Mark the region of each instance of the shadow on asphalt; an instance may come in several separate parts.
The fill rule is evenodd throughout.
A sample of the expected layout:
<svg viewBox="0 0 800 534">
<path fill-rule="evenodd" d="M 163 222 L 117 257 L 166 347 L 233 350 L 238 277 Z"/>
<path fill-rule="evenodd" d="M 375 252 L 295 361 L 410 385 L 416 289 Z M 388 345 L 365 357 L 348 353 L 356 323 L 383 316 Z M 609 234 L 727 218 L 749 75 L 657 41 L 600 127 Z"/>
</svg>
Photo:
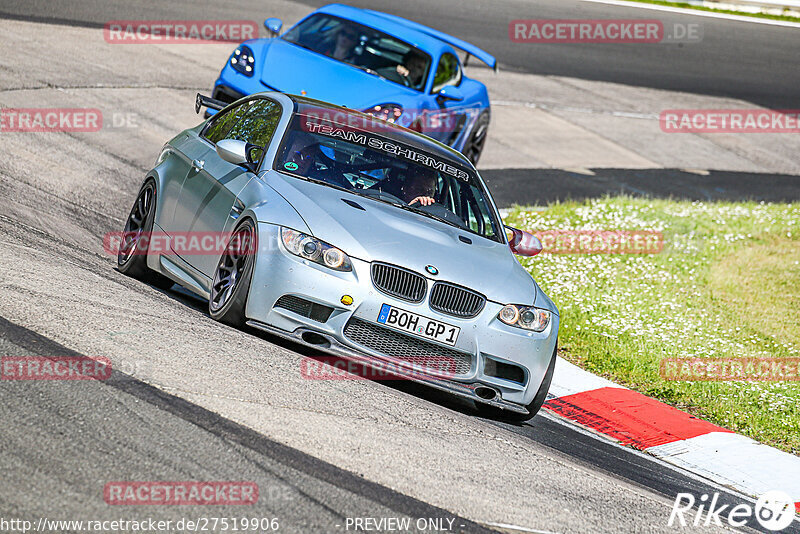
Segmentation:
<svg viewBox="0 0 800 534">
<path fill-rule="evenodd" d="M 499 207 L 503 208 L 515 205 L 544 205 L 559 201 L 599 198 L 609 195 L 627 195 L 637 197 L 665 198 L 706 201 L 742 201 L 749 200 L 773 202 L 788 202 L 800 200 L 800 176 L 719 171 L 711 171 L 706 175 L 675 169 L 592 169 L 594 176 L 558 169 L 487 169 L 480 171 Z"/>
</svg>

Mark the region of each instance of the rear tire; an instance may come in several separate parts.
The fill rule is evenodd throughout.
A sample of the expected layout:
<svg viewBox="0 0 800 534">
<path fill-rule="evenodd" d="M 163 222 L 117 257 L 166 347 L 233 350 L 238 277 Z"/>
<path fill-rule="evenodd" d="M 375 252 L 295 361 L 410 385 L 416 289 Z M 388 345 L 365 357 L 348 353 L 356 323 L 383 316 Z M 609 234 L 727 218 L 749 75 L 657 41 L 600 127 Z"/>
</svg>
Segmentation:
<svg viewBox="0 0 800 534">
<path fill-rule="evenodd" d="M 557 354 L 557 343 L 548 367 L 542 382 L 538 391 L 532 402 L 526 406 L 529 414 L 523 414 L 501 409 L 484 403 L 476 402 L 476 406 L 480 414 L 485 417 L 501 421 L 510 422 L 524 422 L 533 418 L 539 411 L 545 402 L 553 377 Z"/>
<path fill-rule="evenodd" d="M 249 289 L 255 261 L 255 244 L 256 234 L 255 225 L 250 219 L 246 219 L 235 229 L 218 263 L 212 284 L 209 300 L 209 314 L 213 319 L 238 328 L 244 326 L 246 320 L 245 311 Z"/>
<path fill-rule="evenodd" d="M 142 185 L 127 220 L 123 233 L 123 240 L 120 246 L 117 259 L 118 270 L 127 275 L 153 285 L 160 289 L 169 289 L 173 284 L 172 280 L 150 269 L 147 265 L 148 249 L 154 223 L 156 207 L 156 185 L 153 179 L 149 178 Z"/>
</svg>

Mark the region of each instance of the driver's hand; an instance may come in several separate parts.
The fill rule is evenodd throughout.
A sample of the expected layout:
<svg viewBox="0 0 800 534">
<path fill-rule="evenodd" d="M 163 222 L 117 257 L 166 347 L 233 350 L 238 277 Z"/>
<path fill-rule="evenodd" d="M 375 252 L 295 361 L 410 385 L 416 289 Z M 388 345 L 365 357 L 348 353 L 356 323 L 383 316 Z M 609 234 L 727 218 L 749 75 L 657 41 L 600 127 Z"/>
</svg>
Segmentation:
<svg viewBox="0 0 800 534">
<path fill-rule="evenodd" d="M 435 201 L 432 197 L 428 196 L 420 196 L 415 198 L 408 204 L 411 205 L 417 203 L 421 204 L 423 206 L 427 206 L 431 205 L 436 202 Z"/>
<path fill-rule="evenodd" d="M 398 64 L 396 68 L 398 74 L 404 77 L 408 77 L 410 73 L 409 69 L 404 66 L 405 65 Z"/>
</svg>

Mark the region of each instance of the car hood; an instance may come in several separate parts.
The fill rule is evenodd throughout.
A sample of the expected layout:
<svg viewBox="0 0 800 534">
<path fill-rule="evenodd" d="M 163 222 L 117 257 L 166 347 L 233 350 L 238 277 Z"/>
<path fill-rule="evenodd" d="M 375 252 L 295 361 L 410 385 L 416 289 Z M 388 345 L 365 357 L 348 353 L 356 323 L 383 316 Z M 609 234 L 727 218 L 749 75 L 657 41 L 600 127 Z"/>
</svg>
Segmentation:
<svg viewBox="0 0 800 534">
<path fill-rule="evenodd" d="M 287 176 L 273 170 L 266 179 L 300 214 L 315 237 L 341 249 L 351 256 L 368 262 L 380 261 L 405 267 L 435 280 L 449 281 L 481 292 L 490 300 L 502 303 L 533 304 L 538 290 L 531 276 L 515 259 L 507 245 L 489 240 L 421 215 L 406 211 L 388 204 L 315 183 Z M 434 265 L 439 270 L 439 276 L 433 277 L 424 274 L 426 265 Z M 458 236 L 468 237 L 473 244 L 463 243 Z M 355 203 L 363 209 L 355 207 L 344 200 Z"/>
<path fill-rule="evenodd" d="M 417 92 L 367 73 L 348 65 L 279 39 L 273 39 L 264 51 L 261 66 L 261 81 L 268 86 L 281 92 L 300 95 L 359 110 L 363 110 L 376 104 L 389 103 L 403 104 L 418 96 Z"/>
</svg>

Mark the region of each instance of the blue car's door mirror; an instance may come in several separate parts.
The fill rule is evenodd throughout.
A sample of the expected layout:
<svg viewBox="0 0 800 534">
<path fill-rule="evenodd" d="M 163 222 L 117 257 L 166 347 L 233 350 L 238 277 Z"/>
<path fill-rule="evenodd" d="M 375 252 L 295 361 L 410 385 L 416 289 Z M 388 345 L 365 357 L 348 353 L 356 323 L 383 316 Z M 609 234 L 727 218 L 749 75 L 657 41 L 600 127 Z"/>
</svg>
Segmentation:
<svg viewBox="0 0 800 534">
<path fill-rule="evenodd" d="M 282 27 L 282 20 L 278 18 L 273 17 L 265 20 L 264 25 L 272 37 L 278 36 Z"/>
<path fill-rule="evenodd" d="M 438 93 L 436 98 L 444 100 L 461 101 L 465 99 L 464 95 L 462 91 L 457 87 L 450 85 L 443 87 Z"/>
</svg>

